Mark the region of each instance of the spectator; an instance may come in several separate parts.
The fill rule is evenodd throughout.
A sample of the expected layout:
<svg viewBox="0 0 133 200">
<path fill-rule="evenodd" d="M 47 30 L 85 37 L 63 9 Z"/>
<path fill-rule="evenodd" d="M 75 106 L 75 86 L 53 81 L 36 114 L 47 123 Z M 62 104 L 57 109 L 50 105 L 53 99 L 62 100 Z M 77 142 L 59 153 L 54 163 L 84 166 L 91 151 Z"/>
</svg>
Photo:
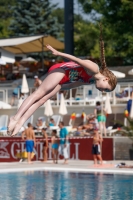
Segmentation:
<svg viewBox="0 0 133 200">
<path fill-rule="evenodd" d="M 53 118 L 51 118 L 49 124 L 50 128 L 51 126 L 55 126 L 56 123 L 55 122 Z"/>
<path fill-rule="evenodd" d="M 129 97 L 128 96 L 129 92 L 130 94 L 133 92 L 133 88 L 131 87 L 132 88 L 126 87 L 121 93 L 117 93 L 115 94 L 117 98 Z"/>
<path fill-rule="evenodd" d="M 30 165 L 32 157 L 33 147 L 37 145 L 36 144 L 34 132 L 32 126 L 32 124 L 30 123 L 28 123 L 28 127 L 22 134 L 22 140 L 24 140 L 26 136 L 26 149 L 28 156 L 28 162 Z"/>
<path fill-rule="evenodd" d="M 87 115 L 86 119 L 87 119 L 86 125 L 85 123 L 83 126 L 79 126 L 77 129 L 77 133 L 81 133 L 83 135 L 81 136 L 91 135 L 93 132 L 94 123 L 95 125 L 97 122 L 95 115 L 94 114 L 92 115 Z"/>
<path fill-rule="evenodd" d="M 95 166 L 96 164 L 97 166 L 97 160 L 100 160 L 101 163 L 99 164 L 102 164 L 101 150 L 100 145 L 101 147 L 100 143 L 101 144 L 103 140 L 101 136 L 98 132 L 98 130 L 96 126 L 94 124 L 93 136 L 92 134 L 93 139 L 92 152 Z"/>
<path fill-rule="evenodd" d="M 133 91 L 130 96 L 130 98 L 127 102 L 127 109 L 130 117 L 130 115 L 131 109 L 133 96 Z"/>
<path fill-rule="evenodd" d="M 38 118 L 35 128 L 38 132 L 39 131 L 42 130 L 43 126 L 43 122 L 41 118 Z"/>
<path fill-rule="evenodd" d="M 16 85 L 14 89 L 13 89 L 11 101 L 10 105 L 13 106 L 15 102 L 15 99 L 18 99 L 18 97 L 21 87 L 21 85 Z"/>
<path fill-rule="evenodd" d="M 46 131 L 47 129 L 46 128 L 42 128 L 43 140 L 44 138 L 43 147 L 43 151 L 42 149 L 43 155 L 43 162 L 46 162 L 47 161 L 47 157 L 48 143 L 48 137 Z"/>
<path fill-rule="evenodd" d="M 105 117 L 106 113 L 104 109 L 102 109 L 101 104 L 99 101 L 97 102 L 96 103 L 96 107 L 94 111 L 94 113 L 97 117 L 97 118 L 99 125 L 101 135 L 103 132 L 105 137 L 106 135 L 106 115 Z"/>
<path fill-rule="evenodd" d="M 25 97 L 23 93 L 20 93 L 20 97 L 18 103 L 18 109 L 20 107 L 23 102 L 25 98 Z"/>
<path fill-rule="evenodd" d="M 35 89 L 36 89 L 40 86 L 42 82 L 38 77 L 39 76 L 34 76 L 35 81 L 34 84 Z"/>
<path fill-rule="evenodd" d="M 68 154 L 68 149 L 69 145 L 68 140 L 68 131 L 64 126 L 64 122 L 60 122 L 59 124 L 60 132 L 60 140 L 59 151 L 59 155 L 63 155 L 64 157 L 64 164 L 67 164 L 68 162 L 68 157 L 69 159 Z"/>
<path fill-rule="evenodd" d="M 57 165 L 58 161 L 58 151 L 59 141 L 59 137 L 57 135 L 57 131 L 55 130 L 52 131 L 52 136 L 51 140 L 52 144 L 52 151 L 53 163 L 56 163 Z"/>
</svg>

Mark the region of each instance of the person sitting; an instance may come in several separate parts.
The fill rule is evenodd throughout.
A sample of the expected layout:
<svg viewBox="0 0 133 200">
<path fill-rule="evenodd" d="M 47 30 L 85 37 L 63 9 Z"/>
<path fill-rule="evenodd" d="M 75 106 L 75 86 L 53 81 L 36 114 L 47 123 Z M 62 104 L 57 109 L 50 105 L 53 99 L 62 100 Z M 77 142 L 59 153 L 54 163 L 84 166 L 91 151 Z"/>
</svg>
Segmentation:
<svg viewBox="0 0 133 200">
<path fill-rule="evenodd" d="M 35 128 L 37 131 L 41 131 L 41 130 L 43 127 L 43 122 L 41 118 L 38 118 Z"/>
<path fill-rule="evenodd" d="M 35 81 L 34 82 L 34 86 L 36 90 L 39 86 L 40 86 L 42 82 L 38 77 L 37 74 L 36 76 L 34 76 Z"/>
<path fill-rule="evenodd" d="M 130 94 L 133 92 L 133 88 L 132 87 L 130 88 L 131 87 L 126 87 L 121 93 L 117 93 L 115 94 L 117 98 L 129 97 L 128 96 L 129 92 Z"/>
<path fill-rule="evenodd" d="M 78 134 L 80 132 L 82 136 L 87 136 L 92 134 L 93 132 L 93 128 L 94 124 L 98 124 L 97 123 L 95 115 L 87 115 L 86 119 L 87 119 L 86 125 L 85 123 L 83 126 L 79 126 L 77 129 Z"/>
<path fill-rule="evenodd" d="M 50 127 L 53 126 L 57 125 L 56 124 L 53 118 L 51 118 L 49 124 Z"/>
</svg>

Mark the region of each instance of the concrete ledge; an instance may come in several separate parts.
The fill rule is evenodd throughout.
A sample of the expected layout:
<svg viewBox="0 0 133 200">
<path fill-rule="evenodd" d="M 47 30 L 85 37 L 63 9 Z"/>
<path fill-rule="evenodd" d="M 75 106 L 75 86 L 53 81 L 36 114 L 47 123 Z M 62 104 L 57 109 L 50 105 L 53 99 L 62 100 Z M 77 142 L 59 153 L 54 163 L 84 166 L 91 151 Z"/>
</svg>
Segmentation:
<svg viewBox="0 0 133 200">
<path fill-rule="evenodd" d="M 32 163 L 34 164 L 28 164 L 27 162 L 19 163 L 0 163 L 0 173 L 18 172 L 33 171 L 44 171 L 42 170 L 48 171 L 52 171 L 63 172 L 61 171 L 73 172 L 92 173 L 100 173 L 109 174 L 107 173 L 116 174 L 133 174 L 133 169 L 124 169 L 116 168 L 115 165 L 121 162 L 125 162 L 125 161 L 111 161 L 106 163 L 104 168 L 104 163 L 102 168 L 97 167 L 93 167 L 93 162 L 91 161 L 81 161 L 77 160 L 79 161 L 69 161 L 69 164 L 66 165 L 62 164 L 62 161 L 59 161 L 59 164 L 53 164 L 52 161 L 48 161 L 47 163 L 39 162 L 40 161 L 34 162 Z M 106 165 L 107 164 L 112 164 L 112 166 L 111 168 L 107 168 Z M 126 163 L 126 164 L 131 165 L 132 165 L 132 163 L 126 161 Z"/>
</svg>

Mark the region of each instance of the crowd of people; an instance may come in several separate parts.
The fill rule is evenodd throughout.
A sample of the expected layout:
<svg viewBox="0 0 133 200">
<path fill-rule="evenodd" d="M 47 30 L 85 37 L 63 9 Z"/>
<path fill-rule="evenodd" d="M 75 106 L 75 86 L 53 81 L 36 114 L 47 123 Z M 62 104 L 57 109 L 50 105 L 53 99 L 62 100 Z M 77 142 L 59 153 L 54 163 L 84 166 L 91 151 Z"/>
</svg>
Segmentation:
<svg viewBox="0 0 133 200">
<path fill-rule="evenodd" d="M 42 149 L 43 157 L 43 162 L 45 162 L 47 161 L 47 157 L 48 151 L 47 153 L 48 148 L 49 148 L 53 149 L 52 150 L 53 163 L 57 164 L 58 162 L 58 157 L 59 155 L 63 155 L 64 157 L 64 164 L 67 164 L 68 162 L 68 157 L 69 159 L 68 152 L 69 142 L 68 135 L 68 131 L 66 127 L 64 126 L 64 122 L 61 121 L 59 124 L 60 132 L 59 131 L 59 136 L 57 136 L 57 131 L 55 130 L 52 131 L 51 138 L 51 147 L 49 146 L 49 141 L 47 133 L 47 128 L 42 128 L 41 130 L 43 138 L 43 151 Z M 26 151 L 28 156 L 28 161 L 29 165 L 31 163 L 33 148 L 36 147 L 36 140 L 34 131 L 33 127 L 31 123 L 28 123 L 27 126 L 27 128 L 23 131 L 22 136 L 22 140 L 25 140 L 26 147 Z"/>
<path fill-rule="evenodd" d="M 48 157 L 48 148 L 51 148 L 52 153 L 53 163 L 57 164 L 59 156 L 62 155 L 64 158 L 64 164 L 67 164 L 68 162 L 69 157 L 68 153 L 69 145 L 69 133 L 67 129 L 64 125 L 64 121 L 59 122 L 59 134 L 57 134 L 57 130 L 52 130 L 50 139 L 49 137 L 48 139 L 48 127 L 42 127 L 42 121 L 39 119 L 36 125 L 37 129 L 37 130 L 41 131 L 41 134 L 43 138 L 40 142 L 43 142 L 43 148 L 42 152 L 43 156 L 43 162 L 46 162 Z M 92 116 L 87 116 L 87 123 L 82 126 L 77 127 L 77 130 L 81 131 L 86 130 L 87 135 L 88 135 L 93 139 L 92 150 L 93 157 L 94 161 L 94 164 L 97 165 L 97 163 L 98 159 L 102 165 L 101 149 L 101 145 L 103 140 L 102 136 L 103 135 L 99 133 L 99 126 L 96 118 L 95 115 L 90 115 Z M 36 142 L 34 128 L 31 123 L 27 123 L 27 129 L 24 130 L 22 134 L 22 139 L 26 141 L 26 150 L 28 154 L 28 163 L 31 163 L 33 148 L 36 147 Z M 49 122 L 49 126 L 54 126 L 55 123 L 53 119 L 51 118 Z M 39 126 L 41 127 L 39 130 Z"/>
</svg>

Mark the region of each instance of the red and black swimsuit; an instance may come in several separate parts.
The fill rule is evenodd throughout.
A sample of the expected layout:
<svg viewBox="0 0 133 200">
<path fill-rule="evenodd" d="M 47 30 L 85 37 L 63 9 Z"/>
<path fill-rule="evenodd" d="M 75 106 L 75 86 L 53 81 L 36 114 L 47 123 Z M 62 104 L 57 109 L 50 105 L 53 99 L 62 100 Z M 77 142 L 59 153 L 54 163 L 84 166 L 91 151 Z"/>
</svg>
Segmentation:
<svg viewBox="0 0 133 200">
<path fill-rule="evenodd" d="M 65 75 L 62 80 L 61 80 L 59 84 L 64 85 L 62 84 L 67 84 L 75 82 L 81 82 L 91 84 L 91 80 L 90 80 L 92 77 L 92 75 L 89 75 L 85 69 L 79 65 L 74 62 L 64 62 L 62 63 L 58 63 L 54 65 L 50 68 L 48 72 L 50 72 L 58 68 L 63 68 L 65 71 Z"/>
</svg>

